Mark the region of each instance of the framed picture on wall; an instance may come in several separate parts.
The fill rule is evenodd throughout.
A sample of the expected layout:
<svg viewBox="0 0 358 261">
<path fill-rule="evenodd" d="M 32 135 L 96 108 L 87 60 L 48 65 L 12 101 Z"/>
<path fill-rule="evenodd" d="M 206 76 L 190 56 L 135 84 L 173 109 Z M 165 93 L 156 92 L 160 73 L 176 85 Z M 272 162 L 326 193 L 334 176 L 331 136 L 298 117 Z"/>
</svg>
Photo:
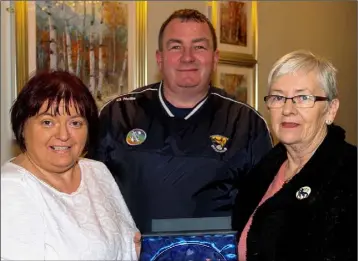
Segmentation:
<svg viewBox="0 0 358 261">
<path fill-rule="evenodd" d="M 212 22 L 216 30 L 218 42 L 218 48 L 220 51 L 220 56 L 221 60 L 237 60 L 246 61 L 249 63 L 255 60 L 256 28 L 257 23 L 256 6 L 256 1 L 207 1 L 207 14 Z"/>
<path fill-rule="evenodd" d="M 141 48 L 146 40 L 143 24 L 146 19 L 143 10 L 146 1 L 133 2 L 129 1 L 21 1 L 15 6 L 16 22 L 17 52 L 18 56 L 17 64 L 25 63 L 25 66 L 19 66 L 19 72 L 17 76 L 18 90 L 22 87 L 30 75 L 39 70 L 65 70 L 77 75 L 89 88 L 100 107 L 109 100 L 119 95 L 130 91 L 143 84 L 143 71 L 145 67 L 143 57 L 145 48 Z"/>
<path fill-rule="evenodd" d="M 216 86 L 225 90 L 229 94 L 234 97 L 236 101 L 245 103 L 255 108 L 258 106 L 256 106 L 255 75 L 255 67 L 250 67 L 240 66 L 239 64 L 219 63 L 214 77 L 214 81 Z"/>
</svg>

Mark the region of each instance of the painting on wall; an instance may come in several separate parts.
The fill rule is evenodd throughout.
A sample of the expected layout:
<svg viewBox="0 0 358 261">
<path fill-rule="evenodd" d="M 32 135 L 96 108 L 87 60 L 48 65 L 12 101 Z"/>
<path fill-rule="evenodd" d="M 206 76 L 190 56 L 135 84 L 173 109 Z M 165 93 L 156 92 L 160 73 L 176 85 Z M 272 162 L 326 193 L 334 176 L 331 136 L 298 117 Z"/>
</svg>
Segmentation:
<svg viewBox="0 0 358 261">
<path fill-rule="evenodd" d="M 136 3 L 128 1 L 27 1 L 27 8 L 28 12 L 27 25 L 28 71 L 30 75 L 36 71 L 45 69 L 56 70 L 66 70 L 78 76 L 88 87 L 100 107 L 108 101 L 121 94 L 129 92 L 135 88 L 135 61 L 137 57 L 136 48 L 136 14 Z"/>
<path fill-rule="evenodd" d="M 219 12 L 220 22 L 219 20 L 220 29 L 218 30 L 220 34 L 219 38 L 219 42 L 222 44 L 237 46 L 246 47 L 248 46 L 248 7 L 250 3 L 246 2 L 241 2 L 231 1 L 223 2 L 225 1 L 219 3 Z"/>
<path fill-rule="evenodd" d="M 219 63 L 217 69 L 216 74 L 214 79 L 216 86 L 223 89 L 237 101 L 240 102 L 245 103 L 255 108 L 255 91 L 254 68 L 245 67 L 237 65 Z"/>
<path fill-rule="evenodd" d="M 218 41 L 218 48 L 220 51 L 220 58 L 223 60 L 238 60 L 245 61 L 248 63 L 255 64 L 255 44 L 256 22 L 256 1 L 208 1 L 208 16 L 211 20 L 216 30 Z"/>
</svg>

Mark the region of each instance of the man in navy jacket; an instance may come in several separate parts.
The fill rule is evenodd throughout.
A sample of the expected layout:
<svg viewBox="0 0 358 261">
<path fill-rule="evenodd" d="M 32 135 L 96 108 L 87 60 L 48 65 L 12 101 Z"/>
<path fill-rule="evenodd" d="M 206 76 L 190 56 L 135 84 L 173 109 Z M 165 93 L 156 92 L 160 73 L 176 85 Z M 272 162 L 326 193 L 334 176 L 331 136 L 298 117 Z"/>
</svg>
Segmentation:
<svg viewBox="0 0 358 261">
<path fill-rule="evenodd" d="M 163 23 L 159 35 L 159 49 L 156 55 L 159 68 L 162 74 L 162 81 L 136 90 L 128 94 L 120 96 L 105 105 L 100 114 L 100 133 L 98 145 L 90 150 L 89 156 L 105 163 L 112 173 L 141 232 L 146 233 L 152 231 L 151 223 L 153 219 L 231 216 L 232 208 L 238 188 L 233 186 L 272 148 L 271 137 L 265 120 L 249 105 L 236 101 L 222 90 L 212 86 L 210 80 L 219 58 L 215 31 L 209 20 L 197 10 L 177 10 Z"/>
</svg>

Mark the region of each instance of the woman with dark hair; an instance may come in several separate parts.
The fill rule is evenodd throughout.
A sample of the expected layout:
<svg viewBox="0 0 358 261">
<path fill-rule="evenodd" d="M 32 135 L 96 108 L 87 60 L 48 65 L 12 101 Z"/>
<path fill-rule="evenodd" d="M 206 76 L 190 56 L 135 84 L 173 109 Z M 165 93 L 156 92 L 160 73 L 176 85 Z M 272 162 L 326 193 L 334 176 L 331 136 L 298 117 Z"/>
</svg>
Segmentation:
<svg viewBox="0 0 358 261">
<path fill-rule="evenodd" d="M 1 259 L 10 260 L 136 260 L 137 256 L 133 239 L 137 229 L 120 191 L 107 167 L 102 163 L 80 157 L 85 153 L 86 147 L 96 139 L 98 124 L 98 112 L 96 104 L 88 89 L 79 78 L 66 72 L 40 72 L 29 80 L 18 96 L 11 110 L 11 121 L 14 134 L 22 153 L 4 164 L 1 169 Z"/>
</svg>

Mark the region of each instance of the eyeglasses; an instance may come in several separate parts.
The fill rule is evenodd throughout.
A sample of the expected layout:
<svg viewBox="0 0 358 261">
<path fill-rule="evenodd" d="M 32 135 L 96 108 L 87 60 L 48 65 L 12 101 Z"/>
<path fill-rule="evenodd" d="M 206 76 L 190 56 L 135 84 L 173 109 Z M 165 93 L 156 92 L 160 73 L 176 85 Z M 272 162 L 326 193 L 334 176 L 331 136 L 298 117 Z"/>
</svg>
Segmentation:
<svg viewBox="0 0 358 261">
<path fill-rule="evenodd" d="M 292 97 L 286 97 L 278 95 L 269 95 L 264 97 L 264 100 L 269 108 L 279 108 L 283 107 L 287 100 L 291 99 L 294 105 L 298 108 L 312 108 L 314 105 L 316 101 L 328 101 L 329 99 L 328 97 L 324 97 L 311 95 L 299 95 Z"/>
</svg>

